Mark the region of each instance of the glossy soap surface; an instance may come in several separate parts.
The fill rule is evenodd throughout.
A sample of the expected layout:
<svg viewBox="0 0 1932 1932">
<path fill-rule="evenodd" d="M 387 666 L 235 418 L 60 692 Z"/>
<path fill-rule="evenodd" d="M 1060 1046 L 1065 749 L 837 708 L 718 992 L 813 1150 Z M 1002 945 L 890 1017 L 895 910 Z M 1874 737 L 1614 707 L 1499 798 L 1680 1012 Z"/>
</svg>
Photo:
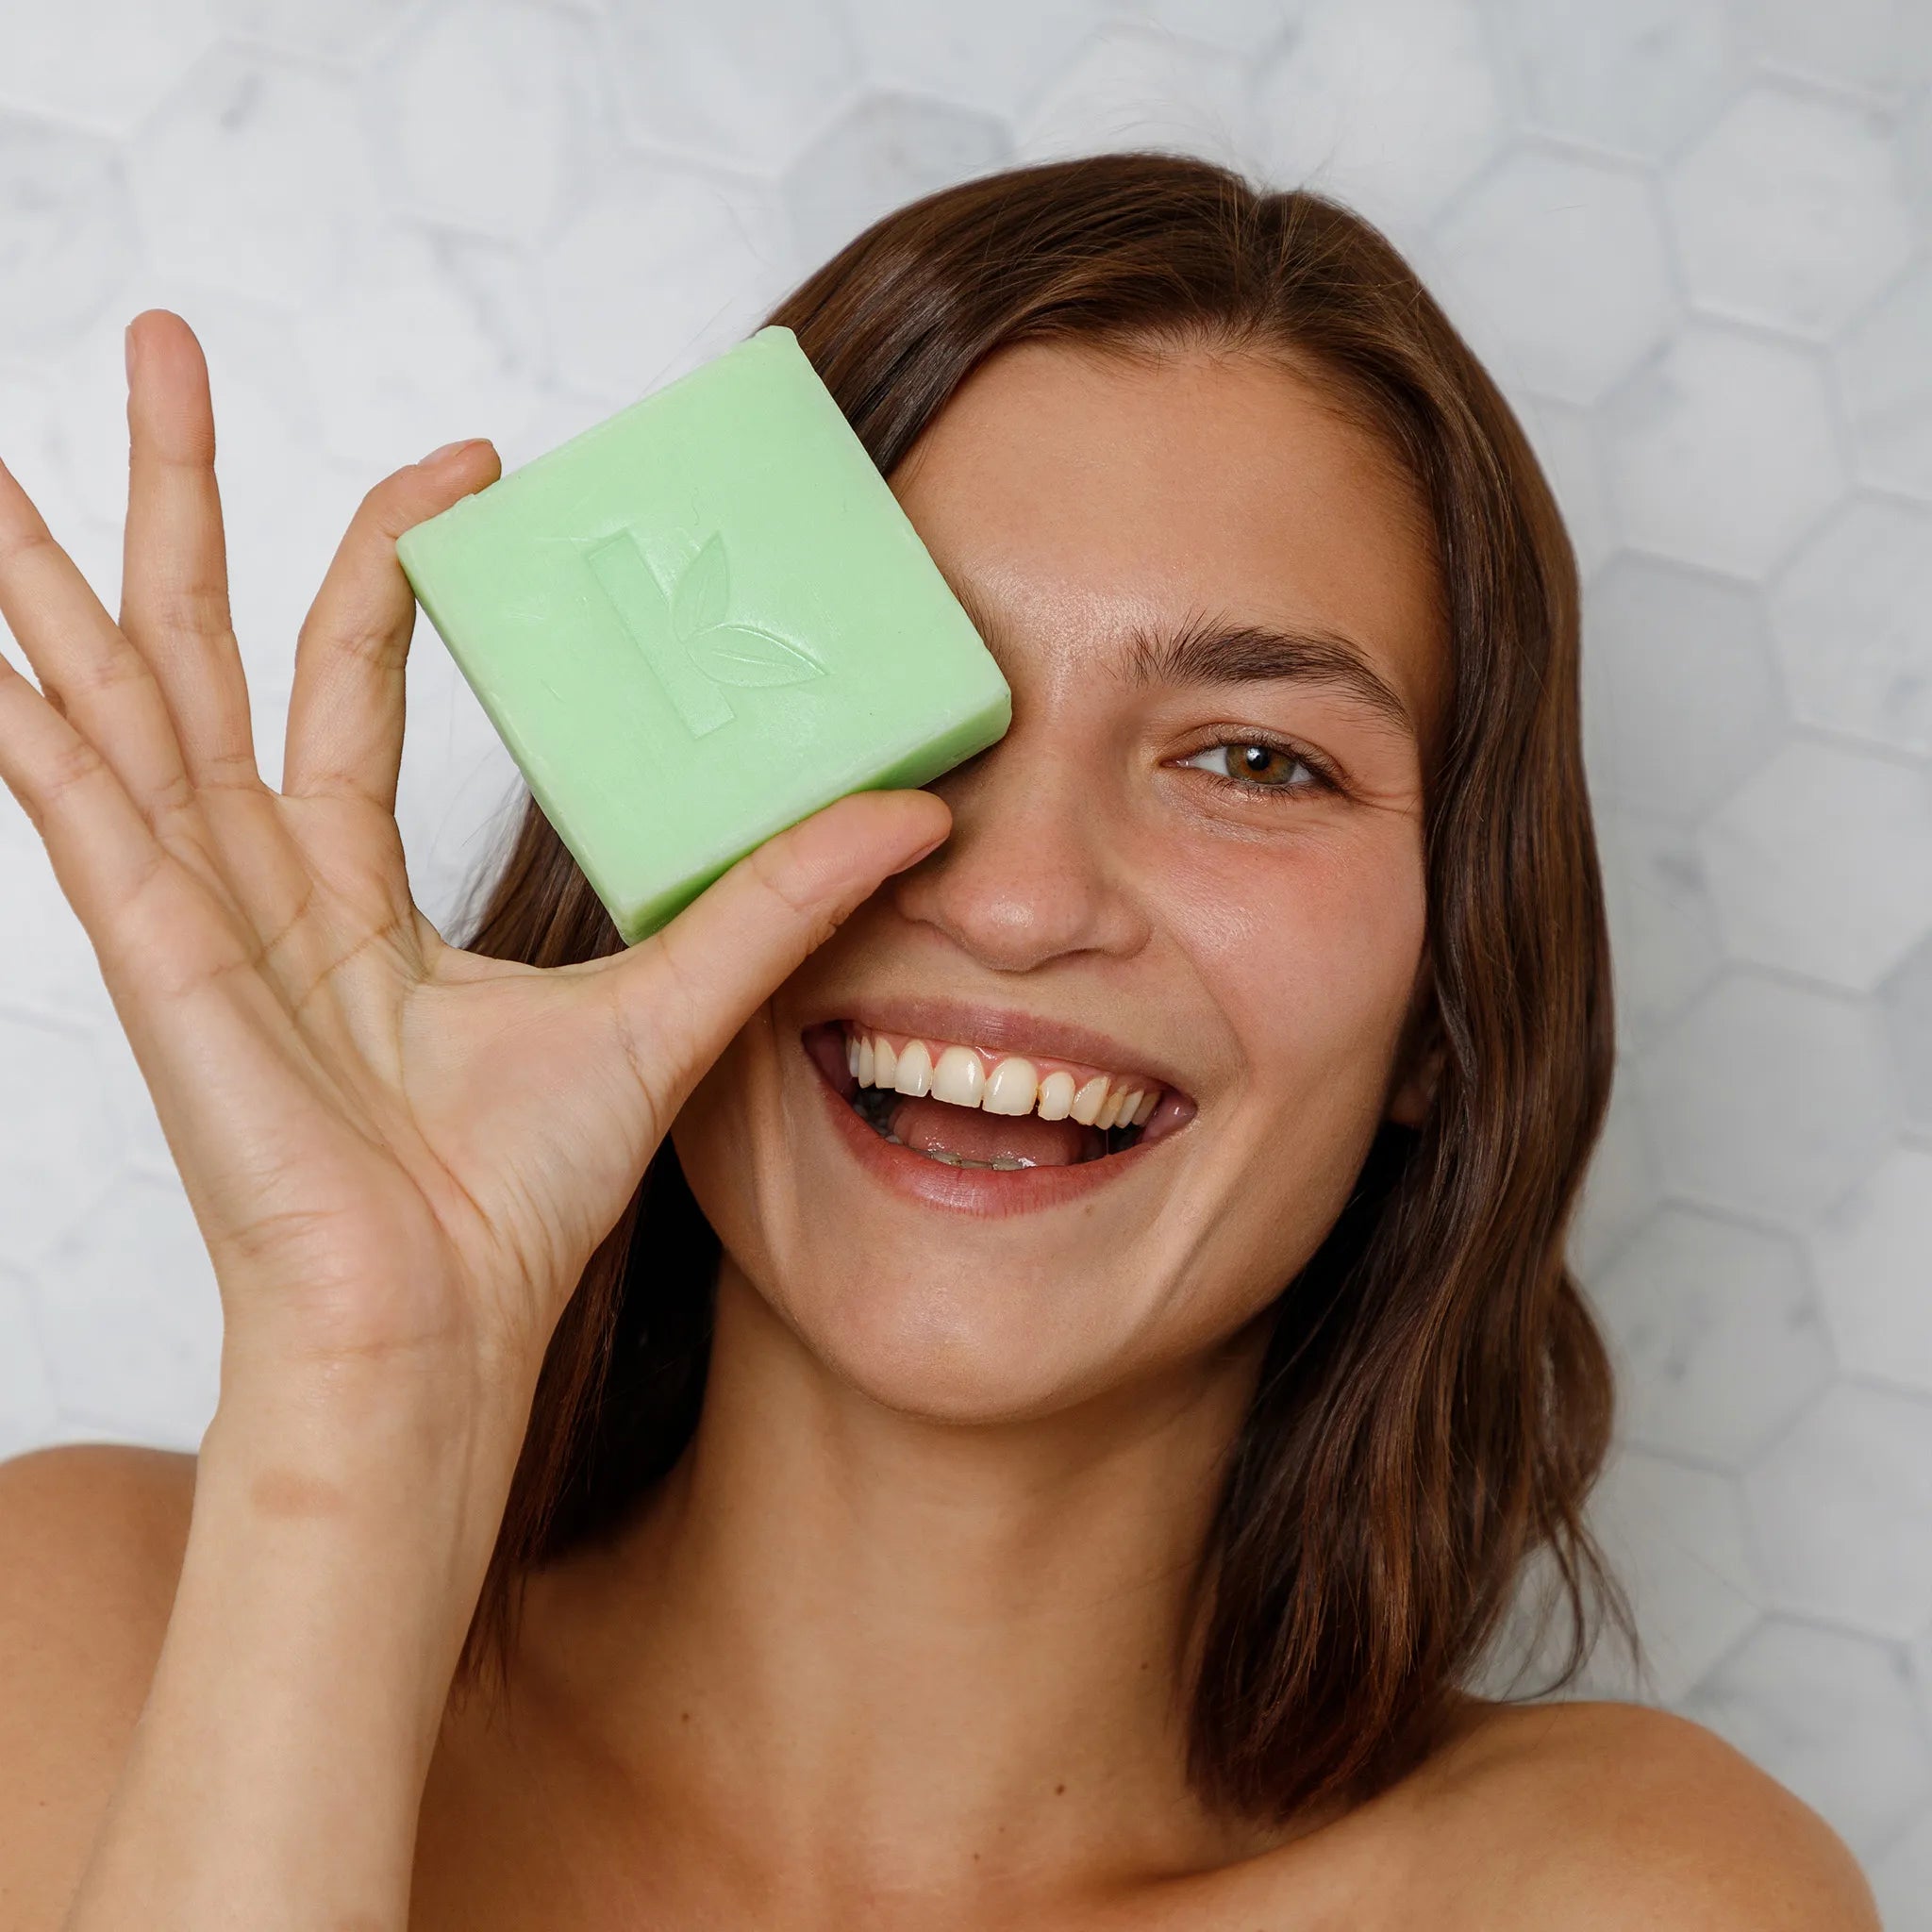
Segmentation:
<svg viewBox="0 0 1932 1932">
<path fill-rule="evenodd" d="M 1010 691 L 958 599 L 790 329 L 774 325 L 403 535 L 396 551 L 420 601 L 556 829 L 628 944 L 648 936 L 765 838 L 853 790 L 919 786 L 995 741 L 1010 724 Z"/>
</svg>

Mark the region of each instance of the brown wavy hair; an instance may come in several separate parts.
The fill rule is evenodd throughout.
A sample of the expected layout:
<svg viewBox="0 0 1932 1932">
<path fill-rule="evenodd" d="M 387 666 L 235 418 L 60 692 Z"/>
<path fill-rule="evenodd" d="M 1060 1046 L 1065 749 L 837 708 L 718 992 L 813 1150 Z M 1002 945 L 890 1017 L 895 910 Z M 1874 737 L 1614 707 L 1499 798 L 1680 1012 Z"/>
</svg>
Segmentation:
<svg viewBox="0 0 1932 1932">
<path fill-rule="evenodd" d="M 1499 1630 L 1532 1556 L 1556 1578 L 1569 1650 L 1544 1691 L 1573 1680 L 1606 1613 L 1629 1638 L 1630 1617 L 1580 1517 L 1610 1433 L 1611 1382 L 1605 1348 L 1563 1257 L 1568 1224 L 1609 1095 L 1614 1039 L 1606 920 L 1580 750 L 1577 567 L 1551 491 L 1508 405 L 1407 263 L 1374 225 L 1315 192 L 1266 192 L 1202 158 L 1127 151 L 1006 170 L 929 194 L 876 221 L 782 300 L 766 319 L 788 325 L 886 475 L 978 362 L 1008 343 L 1058 339 L 1137 357 L 1198 346 L 1267 355 L 1324 385 L 1412 478 L 1438 562 L 1453 657 L 1449 710 L 1424 790 L 1432 999 L 1424 1031 L 1441 1058 L 1432 1113 L 1419 1130 L 1384 1123 L 1324 1243 L 1273 1304 L 1271 1339 L 1193 1579 L 1197 1661 L 1189 1669 L 1187 1776 L 1208 1804 L 1279 1822 L 1305 1805 L 1380 1790 L 1421 1758 Z M 666 1140 L 588 1267 L 549 1343 L 503 1524 L 455 1678 L 466 1692 L 492 1660 L 505 1693 L 524 1575 L 619 1524 L 691 1441 L 704 1393 L 719 1246 Z M 520 823 L 459 942 L 479 954 L 547 967 L 604 956 L 623 943 L 568 852 L 527 794 Z"/>
</svg>

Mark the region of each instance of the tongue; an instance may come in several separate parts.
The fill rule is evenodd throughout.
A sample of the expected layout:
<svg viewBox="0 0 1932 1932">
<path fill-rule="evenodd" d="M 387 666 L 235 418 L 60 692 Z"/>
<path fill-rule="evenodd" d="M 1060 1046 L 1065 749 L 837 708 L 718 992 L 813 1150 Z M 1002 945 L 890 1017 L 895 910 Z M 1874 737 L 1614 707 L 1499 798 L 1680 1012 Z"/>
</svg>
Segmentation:
<svg viewBox="0 0 1932 1932">
<path fill-rule="evenodd" d="M 908 1096 L 901 1100 L 890 1118 L 890 1129 L 902 1143 L 924 1153 L 941 1152 L 961 1158 L 989 1162 L 1001 1156 L 1040 1166 L 1068 1165 L 1104 1151 L 1104 1139 L 1098 1130 L 1070 1119 L 1047 1121 L 1035 1114 L 1007 1117 L 924 1097 Z"/>
</svg>

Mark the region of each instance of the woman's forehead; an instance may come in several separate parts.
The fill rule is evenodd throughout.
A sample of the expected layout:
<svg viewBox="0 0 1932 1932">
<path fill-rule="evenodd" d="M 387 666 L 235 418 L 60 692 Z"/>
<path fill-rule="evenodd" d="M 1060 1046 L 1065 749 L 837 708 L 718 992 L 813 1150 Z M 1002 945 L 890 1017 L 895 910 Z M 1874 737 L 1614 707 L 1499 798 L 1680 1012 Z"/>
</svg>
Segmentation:
<svg viewBox="0 0 1932 1932">
<path fill-rule="evenodd" d="M 1416 495 L 1382 444 L 1313 383 L 1259 356 L 1188 352 L 1143 360 L 1056 343 L 1024 343 L 1001 351 L 974 372 L 892 474 L 893 489 L 942 569 L 1011 631 L 1094 641 L 1135 625 L 1178 624 L 1196 614 L 1326 632 L 1352 640 L 1420 719 L 1434 721 L 1443 693 L 1447 660 L 1437 564 L 1418 526 Z"/>
</svg>

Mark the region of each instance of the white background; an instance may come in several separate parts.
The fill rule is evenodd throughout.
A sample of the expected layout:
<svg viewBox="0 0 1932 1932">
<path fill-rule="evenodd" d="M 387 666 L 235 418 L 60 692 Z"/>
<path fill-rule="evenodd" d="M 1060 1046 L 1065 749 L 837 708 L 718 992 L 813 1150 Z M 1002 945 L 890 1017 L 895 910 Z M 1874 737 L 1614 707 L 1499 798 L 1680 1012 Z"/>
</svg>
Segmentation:
<svg viewBox="0 0 1932 1932">
<path fill-rule="evenodd" d="M 121 329 L 145 305 L 179 308 L 210 354 L 236 587 L 265 775 L 276 782 L 294 629 L 357 497 L 381 475 L 450 438 L 488 433 L 514 466 L 727 344 L 800 275 L 884 208 L 961 175 L 1079 147 L 1175 143 L 1340 194 L 1389 227 L 1506 385 L 1556 479 L 1587 574 L 1588 748 L 1614 919 L 1622 1054 L 1616 1100 L 1574 1254 L 1621 1354 L 1624 1444 L 1596 1512 L 1638 1597 L 1657 1674 L 1634 1690 L 1708 1722 L 1826 1813 L 1873 1871 L 1896 1932 L 1932 1927 L 1932 0 L 711 0 L 691 7 L 497 0 L 13 0 L 0 8 L 0 448 L 111 606 L 125 482 Z M 219 1313 L 208 1263 L 92 955 L 23 812 L 0 791 L 0 1455 L 59 1440 L 118 1439 L 193 1449 L 214 1404 Z M 445 923 L 520 791 L 514 770 L 426 623 L 412 660 L 401 817 L 420 901 Z"/>
</svg>

